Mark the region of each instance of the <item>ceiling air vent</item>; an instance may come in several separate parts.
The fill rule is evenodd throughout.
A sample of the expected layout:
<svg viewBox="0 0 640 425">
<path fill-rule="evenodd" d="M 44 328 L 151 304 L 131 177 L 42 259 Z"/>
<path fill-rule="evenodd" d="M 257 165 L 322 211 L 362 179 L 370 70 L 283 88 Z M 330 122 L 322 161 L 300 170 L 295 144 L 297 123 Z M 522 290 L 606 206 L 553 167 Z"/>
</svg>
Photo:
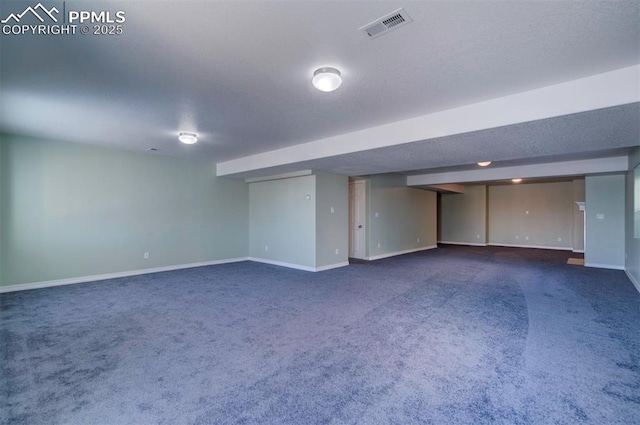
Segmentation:
<svg viewBox="0 0 640 425">
<path fill-rule="evenodd" d="M 363 32 L 370 39 L 376 38 L 413 21 L 412 19 L 403 8 L 397 10 L 370 23 L 358 29 Z"/>
</svg>

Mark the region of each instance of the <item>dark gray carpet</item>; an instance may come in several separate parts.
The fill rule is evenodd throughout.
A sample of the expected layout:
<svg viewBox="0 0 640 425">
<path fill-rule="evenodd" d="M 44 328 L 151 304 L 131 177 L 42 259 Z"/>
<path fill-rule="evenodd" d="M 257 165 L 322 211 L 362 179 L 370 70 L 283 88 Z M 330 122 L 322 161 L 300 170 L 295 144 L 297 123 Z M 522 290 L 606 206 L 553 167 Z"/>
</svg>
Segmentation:
<svg viewBox="0 0 640 425">
<path fill-rule="evenodd" d="M 570 253 L 504 248 L 444 247 L 438 249 L 315 274 L 247 262 L 1 295 L 1 422 L 9 424 L 546 424 L 640 424 L 640 296 L 623 272 L 580 268 L 565 264 Z"/>
</svg>

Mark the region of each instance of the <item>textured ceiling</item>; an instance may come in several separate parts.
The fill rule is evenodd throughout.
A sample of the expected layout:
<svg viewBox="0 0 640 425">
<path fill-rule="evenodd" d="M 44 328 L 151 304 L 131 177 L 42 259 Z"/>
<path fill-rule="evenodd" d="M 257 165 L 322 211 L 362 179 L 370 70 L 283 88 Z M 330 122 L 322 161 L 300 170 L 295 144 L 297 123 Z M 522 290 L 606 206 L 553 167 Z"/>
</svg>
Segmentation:
<svg viewBox="0 0 640 425">
<path fill-rule="evenodd" d="M 640 2 L 634 1 L 503 1 L 436 1 L 404 2 L 324 1 L 92 2 L 66 1 L 65 9 L 125 10 L 124 34 L 105 36 L 0 36 L 0 131 L 143 151 L 156 146 L 161 154 L 219 162 L 570 80 L 640 63 Z M 596 129 L 590 118 L 576 123 L 550 123 L 455 136 L 452 146 L 438 140 L 319 161 L 323 169 L 353 174 L 449 166 L 477 160 L 466 148 L 502 154 L 491 158 L 505 160 L 604 149 L 591 134 L 607 137 L 628 136 L 636 129 L 628 121 L 638 107 L 621 108 L 619 117 L 606 115 L 622 126 L 616 129 L 602 120 Z M 356 29 L 402 6 L 415 22 L 374 40 L 368 40 Z M 325 95 L 312 88 L 310 81 L 314 69 L 326 65 L 340 68 L 345 82 L 337 92 Z M 175 138 L 180 130 L 198 131 L 201 141 L 195 146 L 181 146 Z M 32 2 L 1 1 L 0 17 L 21 11 Z M 43 1 L 44 6 L 62 8 L 61 2 Z M 556 146 L 549 137 L 565 140 Z M 610 148 L 622 146 L 616 137 Z"/>
<path fill-rule="evenodd" d="M 484 130 L 348 154 L 238 174 L 236 177 L 252 178 L 262 175 L 286 173 L 302 169 L 308 169 L 354 176 L 395 172 L 403 172 L 410 175 L 477 168 L 476 161 L 493 160 L 492 167 L 525 165 L 548 162 L 564 161 L 623 155 L 628 154 L 628 149 L 640 143 L 640 103 L 626 105 Z"/>
</svg>

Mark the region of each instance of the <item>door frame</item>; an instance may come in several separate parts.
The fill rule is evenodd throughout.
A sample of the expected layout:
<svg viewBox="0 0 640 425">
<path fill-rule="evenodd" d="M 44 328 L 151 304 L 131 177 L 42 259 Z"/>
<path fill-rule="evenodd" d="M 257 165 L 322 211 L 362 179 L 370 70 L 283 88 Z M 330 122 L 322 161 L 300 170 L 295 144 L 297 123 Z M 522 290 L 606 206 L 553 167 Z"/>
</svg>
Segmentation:
<svg viewBox="0 0 640 425">
<path fill-rule="evenodd" d="M 349 258 L 366 259 L 367 235 L 367 231 L 366 220 L 367 216 L 366 201 L 367 194 L 366 187 L 366 180 L 362 179 L 349 181 L 349 254 Z M 360 226 L 358 233 L 358 238 L 361 245 L 361 252 L 358 253 L 354 251 L 354 239 L 356 229 L 353 229 L 355 225 Z M 361 216 L 360 220 L 355 216 L 358 210 L 361 211 Z M 357 209 L 355 208 L 354 201 L 359 204 Z M 357 221 L 361 221 L 361 223 L 355 224 Z M 357 191 L 361 197 L 356 195 Z"/>
</svg>

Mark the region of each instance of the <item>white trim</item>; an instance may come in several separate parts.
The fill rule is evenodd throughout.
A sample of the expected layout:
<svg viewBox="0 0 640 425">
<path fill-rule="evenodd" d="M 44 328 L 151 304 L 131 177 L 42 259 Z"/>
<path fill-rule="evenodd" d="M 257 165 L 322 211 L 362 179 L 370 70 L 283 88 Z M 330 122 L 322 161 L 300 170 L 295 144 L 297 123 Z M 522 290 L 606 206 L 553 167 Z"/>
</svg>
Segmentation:
<svg viewBox="0 0 640 425">
<path fill-rule="evenodd" d="M 631 273 L 627 270 L 625 268 L 625 272 L 626 274 L 633 284 L 638 291 L 639 293 L 640 291 L 640 282 L 633 277 Z"/>
<path fill-rule="evenodd" d="M 412 249 L 394 252 L 371 256 L 364 258 L 367 260 L 375 260 L 396 256 L 425 250 L 436 249 L 438 245 L 431 245 L 433 246 L 429 246 Z"/>
<path fill-rule="evenodd" d="M 493 246 L 511 247 L 520 248 L 545 249 L 550 250 L 552 250 L 573 251 L 573 247 L 558 247 L 550 246 L 518 245 L 514 244 L 494 243 L 489 243 L 486 245 Z"/>
<path fill-rule="evenodd" d="M 135 270 L 129 271 L 104 274 L 63 279 L 10 285 L 8 286 L 0 286 L 0 293 L 4 293 L 18 291 L 36 289 L 97 281 L 161 272 L 190 268 L 231 263 L 245 261 L 249 260 L 248 256 L 228 259 L 218 260 L 177 265 Z"/>
<path fill-rule="evenodd" d="M 312 272 L 318 272 L 349 265 L 349 262 L 341 262 L 319 267 L 309 266 L 286 262 L 255 257 L 249 257 L 248 260 L 251 261 L 284 267 L 300 270 Z"/>
<path fill-rule="evenodd" d="M 595 263 L 591 263 L 585 262 L 585 267 L 599 268 L 606 269 L 621 270 L 625 270 L 624 266 L 612 265 Z"/>
<path fill-rule="evenodd" d="M 439 241 L 436 243 L 441 244 L 461 245 L 468 246 L 487 246 L 487 244 L 485 243 L 477 243 L 463 242 L 443 241 Z"/>
<path fill-rule="evenodd" d="M 248 257 L 249 261 L 253 261 L 256 262 L 285 267 L 294 269 L 306 271 L 315 271 L 315 267 L 302 265 L 291 263 L 279 261 L 260 258 L 254 257 Z"/>
<path fill-rule="evenodd" d="M 573 250 L 574 253 L 583 253 L 585 252 L 584 249 L 582 250 Z"/>
<path fill-rule="evenodd" d="M 315 271 L 318 272 L 324 271 L 337 268 L 344 267 L 349 265 L 349 261 L 344 262 L 336 263 L 318 267 L 315 268 Z"/>
</svg>

